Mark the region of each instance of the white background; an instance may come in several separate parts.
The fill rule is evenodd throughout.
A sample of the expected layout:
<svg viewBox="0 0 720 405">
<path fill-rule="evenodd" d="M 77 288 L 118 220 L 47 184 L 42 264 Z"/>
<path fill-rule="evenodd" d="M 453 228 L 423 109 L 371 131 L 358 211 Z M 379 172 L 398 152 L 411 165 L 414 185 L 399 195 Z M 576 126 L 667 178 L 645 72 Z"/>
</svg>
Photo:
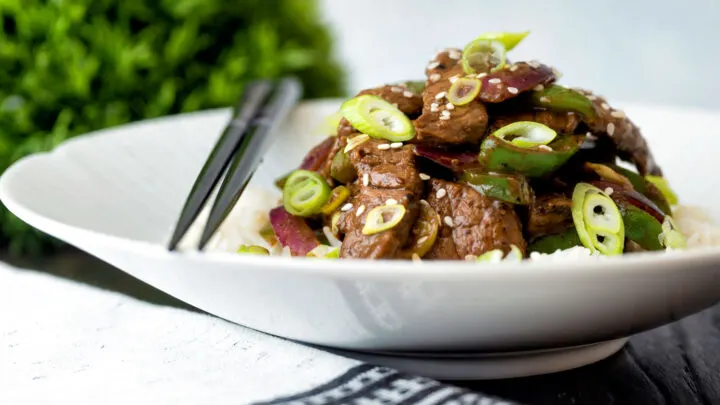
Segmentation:
<svg viewBox="0 0 720 405">
<path fill-rule="evenodd" d="M 516 31 L 531 30 L 531 35 L 509 55 L 514 60 L 537 59 L 558 68 L 563 74 L 562 83 L 590 88 L 614 101 L 639 101 L 664 104 L 676 104 L 720 109 L 720 56 L 720 0 L 600 1 L 568 0 L 322 0 L 325 15 L 336 35 L 336 52 L 350 74 L 349 88 L 352 93 L 360 89 L 405 78 L 422 77 L 424 67 L 436 50 L 449 46 L 461 47 L 467 42 L 485 31 Z"/>
</svg>

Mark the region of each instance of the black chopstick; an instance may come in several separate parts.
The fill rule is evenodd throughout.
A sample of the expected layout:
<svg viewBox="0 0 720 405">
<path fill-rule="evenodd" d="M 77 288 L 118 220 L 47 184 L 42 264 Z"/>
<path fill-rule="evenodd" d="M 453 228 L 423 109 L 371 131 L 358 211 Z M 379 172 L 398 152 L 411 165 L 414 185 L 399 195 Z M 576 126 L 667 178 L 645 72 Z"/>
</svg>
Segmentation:
<svg viewBox="0 0 720 405">
<path fill-rule="evenodd" d="M 294 79 L 284 79 L 276 86 L 265 80 L 255 81 L 248 85 L 241 100 L 233 111 L 233 115 L 206 161 L 187 198 L 168 246 L 169 250 L 175 250 L 177 246 L 204 207 L 210 195 L 229 165 L 231 166 L 221 187 L 209 217 L 213 221 L 206 223 L 200 247 L 202 248 L 212 236 L 229 212 L 260 162 L 262 155 L 269 145 L 271 131 L 275 129 L 278 123 L 300 97 L 300 84 Z M 228 187 L 229 179 L 233 180 L 232 187 Z M 235 190 L 236 195 L 230 195 L 231 190 Z M 272 96 L 268 102 L 268 96 L 272 91 Z"/>
</svg>

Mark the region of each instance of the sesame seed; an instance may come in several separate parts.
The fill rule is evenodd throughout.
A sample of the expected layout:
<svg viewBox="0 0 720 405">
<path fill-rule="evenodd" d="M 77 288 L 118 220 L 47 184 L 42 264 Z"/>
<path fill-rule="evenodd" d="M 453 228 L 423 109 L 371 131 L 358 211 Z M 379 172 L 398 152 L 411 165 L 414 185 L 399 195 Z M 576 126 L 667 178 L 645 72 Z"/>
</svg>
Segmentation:
<svg viewBox="0 0 720 405">
<path fill-rule="evenodd" d="M 601 106 L 604 110 L 610 110 L 610 106 L 606 103 L 602 103 Z"/>
<path fill-rule="evenodd" d="M 390 88 L 391 92 L 400 93 L 398 92 L 402 92 L 405 90 L 401 87 L 395 86 L 393 86 Z"/>
<path fill-rule="evenodd" d="M 364 173 L 362 179 L 362 180 L 364 186 L 368 186 L 369 184 L 369 173 Z"/>
<path fill-rule="evenodd" d="M 448 79 L 451 83 L 453 83 L 459 79 L 459 76 L 457 75 L 453 76 Z"/>
<path fill-rule="evenodd" d="M 403 94 L 404 97 L 409 98 L 413 97 L 415 94 L 409 91 L 404 91 Z"/>
<path fill-rule="evenodd" d="M 447 193 L 447 192 L 443 187 L 436 192 L 436 198 L 440 199 L 444 197 Z"/>
<path fill-rule="evenodd" d="M 369 140 L 370 138 L 369 136 L 365 134 L 361 134 L 348 140 L 348 142 L 344 150 L 345 154 L 361 144 Z"/>
<path fill-rule="evenodd" d="M 497 84 L 501 83 L 501 79 L 497 78 L 491 78 L 493 79 L 489 79 L 488 82 L 489 83 L 493 84 Z"/>
<path fill-rule="evenodd" d="M 346 212 L 352 209 L 353 207 L 352 203 L 347 203 L 341 207 L 341 211 Z"/>
<path fill-rule="evenodd" d="M 534 87 L 535 92 L 536 91 L 540 91 L 544 90 L 544 86 L 542 84 L 538 84 L 538 85 Z"/>
<path fill-rule="evenodd" d="M 552 151 L 553 149 L 550 147 L 546 145 L 539 145 L 538 148 L 544 150 L 548 151 Z"/>
<path fill-rule="evenodd" d="M 613 195 L 611 194 L 615 191 L 610 187 L 606 187 L 604 191 L 608 196 Z"/>
<path fill-rule="evenodd" d="M 420 179 L 423 180 L 429 180 L 431 177 L 428 175 L 424 173 L 420 173 L 419 176 Z"/>
<path fill-rule="evenodd" d="M 417 240 L 416 245 L 422 245 L 426 240 L 427 242 L 428 237 L 427 236 L 423 236 Z"/>
<path fill-rule="evenodd" d="M 475 255 L 469 254 L 464 257 L 464 260 L 469 261 L 473 261 L 477 259 L 477 256 Z"/>
<path fill-rule="evenodd" d="M 475 76 L 479 79 L 481 79 L 485 77 L 486 75 L 487 77 L 487 72 L 483 72 L 478 74 Z"/>
<path fill-rule="evenodd" d="M 592 101 L 597 100 L 598 97 L 594 95 L 588 95 L 587 98 Z"/>
<path fill-rule="evenodd" d="M 446 121 L 444 120 L 449 120 L 450 118 L 450 116 L 448 115 L 442 115 L 438 118 L 441 120 Z"/>
<path fill-rule="evenodd" d="M 447 93 L 443 91 L 435 95 L 435 99 L 438 100 L 439 100 L 445 97 L 447 94 Z"/>
<path fill-rule="evenodd" d="M 625 117 L 625 113 L 623 111 L 617 110 L 611 113 L 612 116 L 616 118 L 623 118 Z"/>
<path fill-rule="evenodd" d="M 513 72 L 517 70 L 520 67 L 517 65 L 513 65 L 508 69 Z"/>
<path fill-rule="evenodd" d="M 444 222 L 447 226 L 451 227 L 454 227 L 454 223 L 452 218 L 449 216 L 445 216 L 444 218 Z"/>
<path fill-rule="evenodd" d="M 377 147 L 377 149 L 382 150 L 386 150 L 390 149 L 390 144 L 385 143 L 383 144 L 379 144 Z"/>
<path fill-rule="evenodd" d="M 507 91 L 511 93 L 512 94 L 518 94 L 519 92 L 519 90 L 517 88 L 513 87 L 507 87 Z"/>
<path fill-rule="evenodd" d="M 390 144 L 390 148 L 397 149 L 397 148 L 401 148 L 403 145 L 403 143 L 401 142 L 394 142 Z"/>
<path fill-rule="evenodd" d="M 540 63 L 539 62 L 535 60 L 532 60 L 527 63 L 527 64 L 533 68 L 537 69 L 538 68 L 540 67 Z"/>
<path fill-rule="evenodd" d="M 449 50 L 448 51 L 448 57 L 451 59 L 457 60 L 461 58 L 462 54 L 457 50 L 455 49 L 451 49 Z"/>
<path fill-rule="evenodd" d="M 432 103 L 430 107 L 430 111 L 433 112 L 437 112 L 439 109 L 439 105 L 436 103 Z"/>
<path fill-rule="evenodd" d="M 365 211 L 365 205 L 361 205 L 357 210 L 355 215 L 358 217 Z"/>
<path fill-rule="evenodd" d="M 545 97 L 547 96 L 543 96 L 540 98 L 540 102 L 543 103 L 548 103 L 550 102 L 549 98 Z"/>
<path fill-rule="evenodd" d="M 440 64 L 440 63 L 436 61 L 432 61 L 427 65 L 427 69 L 430 70 L 437 68 Z"/>
<path fill-rule="evenodd" d="M 566 114 L 569 116 L 574 116 L 575 114 L 575 112 L 574 111 L 570 111 Z"/>
<path fill-rule="evenodd" d="M 447 103 L 446 105 L 446 109 L 449 110 L 453 110 L 455 107 L 455 105 L 451 103 Z"/>
<path fill-rule="evenodd" d="M 434 73 L 429 76 L 430 81 L 434 82 L 438 81 L 441 77 L 441 75 L 437 73 Z"/>
<path fill-rule="evenodd" d="M 613 122 L 607 124 L 607 131 L 608 135 L 612 136 L 613 135 L 615 131 L 615 126 Z"/>
<path fill-rule="evenodd" d="M 385 204 L 388 205 L 393 205 L 398 204 L 398 201 L 392 198 L 386 200 Z"/>
</svg>

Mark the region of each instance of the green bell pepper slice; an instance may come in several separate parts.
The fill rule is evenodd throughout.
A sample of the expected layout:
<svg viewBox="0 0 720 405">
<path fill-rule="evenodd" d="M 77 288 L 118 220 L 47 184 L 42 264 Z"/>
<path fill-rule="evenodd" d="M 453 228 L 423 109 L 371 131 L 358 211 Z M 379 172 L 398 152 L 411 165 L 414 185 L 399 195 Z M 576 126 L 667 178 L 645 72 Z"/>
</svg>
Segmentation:
<svg viewBox="0 0 720 405">
<path fill-rule="evenodd" d="M 574 135 L 557 136 L 552 143 L 529 148 L 520 147 L 494 136 L 489 136 L 482 142 L 478 159 L 482 167 L 489 172 L 496 172 L 520 174 L 530 177 L 541 177 L 554 171 L 564 164 L 579 150 L 583 137 Z"/>
<path fill-rule="evenodd" d="M 596 117 L 596 113 L 592 101 L 583 94 L 577 91 L 561 86 L 552 84 L 544 87 L 542 90 L 532 92 L 531 98 L 534 105 L 546 108 L 552 111 L 558 111 L 562 112 L 569 111 L 580 113 L 585 117 L 591 119 Z"/>
<path fill-rule="evenodd" d="M 661 190 L 653 183 L 639 174 L 618 165 L 613 164 L 608 166 L 628 179 L 636 191 L 642 194 L 655 203 L 660 210 L 666 215 L 672 215 L 671 207 L 669 202 Z"/>
<path fill-rule="evenodd" d="M 528 251 L 549 254 L 553 253 L 559 249 L 563 250 L 578 246 L 582 246 L 582 244 L 575 228 L 568 228 L 567 230 L 561 233 L 542 236 L 532 241 L 528 246 Z"/>
<path fill-rule="evenodd" d="M 469 185 L 481 194 L 487 197 L 508 202 L 512 204 L 525 205 L 530 204 L 532 197 L 532 192 L 529 184 L 525 176 L 520 175 L 493 173 L 487 173 L 476 170 L 465 170 L 461 176 L 461 180 Z"/>
<path fill-rule="evenodd" d="M 622 200 L 615 200 L 621 213 L 625 227 L 625 237 L 641 246 L 643 249 L 651 251 L 664 249 L 660 242 L 660 234 L 663 232 L 661 223 L 654 217 L 645 211 L 637 207 Z"/>
</svg>

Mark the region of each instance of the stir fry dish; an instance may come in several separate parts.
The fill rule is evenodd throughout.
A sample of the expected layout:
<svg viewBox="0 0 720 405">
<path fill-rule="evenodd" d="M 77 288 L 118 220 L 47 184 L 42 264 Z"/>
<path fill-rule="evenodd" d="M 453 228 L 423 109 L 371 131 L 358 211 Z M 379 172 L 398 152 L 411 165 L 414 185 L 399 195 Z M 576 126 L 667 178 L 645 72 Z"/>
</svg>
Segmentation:
<svg viewBox="0 0 720 405">
<path fill-rule="evenodd" d="M 426 80 L 401 82 L 364 90 L 342 104 L 341 111 L 329 118 L 333 133 L 309 151 L 297 169 L 277 181 L 283 195 L 282 204 L 269 212 L 269 227 L 262 232 L 267 239 L 289 249 L 292 255 L 330 258 L 494 261 L 523 259 L 532 252 L 549 253 L 580 246 L 597 255 L 617 255 L 634 252 L 685 248 L 685 238 L 674 225 L 671 208 L 677 201 L 639 128 L 620 110 L 611 107 L 605 99 L 589 91 L 559 85 L 560 72 L 538 61 L 511 61 L 509 54 L 529 33 L 485 33 L 461 49 L 442 49 L 425 67 Z M 245 252 L 267 254 L 264 248 L 243 246 Z"/>
</svg>

